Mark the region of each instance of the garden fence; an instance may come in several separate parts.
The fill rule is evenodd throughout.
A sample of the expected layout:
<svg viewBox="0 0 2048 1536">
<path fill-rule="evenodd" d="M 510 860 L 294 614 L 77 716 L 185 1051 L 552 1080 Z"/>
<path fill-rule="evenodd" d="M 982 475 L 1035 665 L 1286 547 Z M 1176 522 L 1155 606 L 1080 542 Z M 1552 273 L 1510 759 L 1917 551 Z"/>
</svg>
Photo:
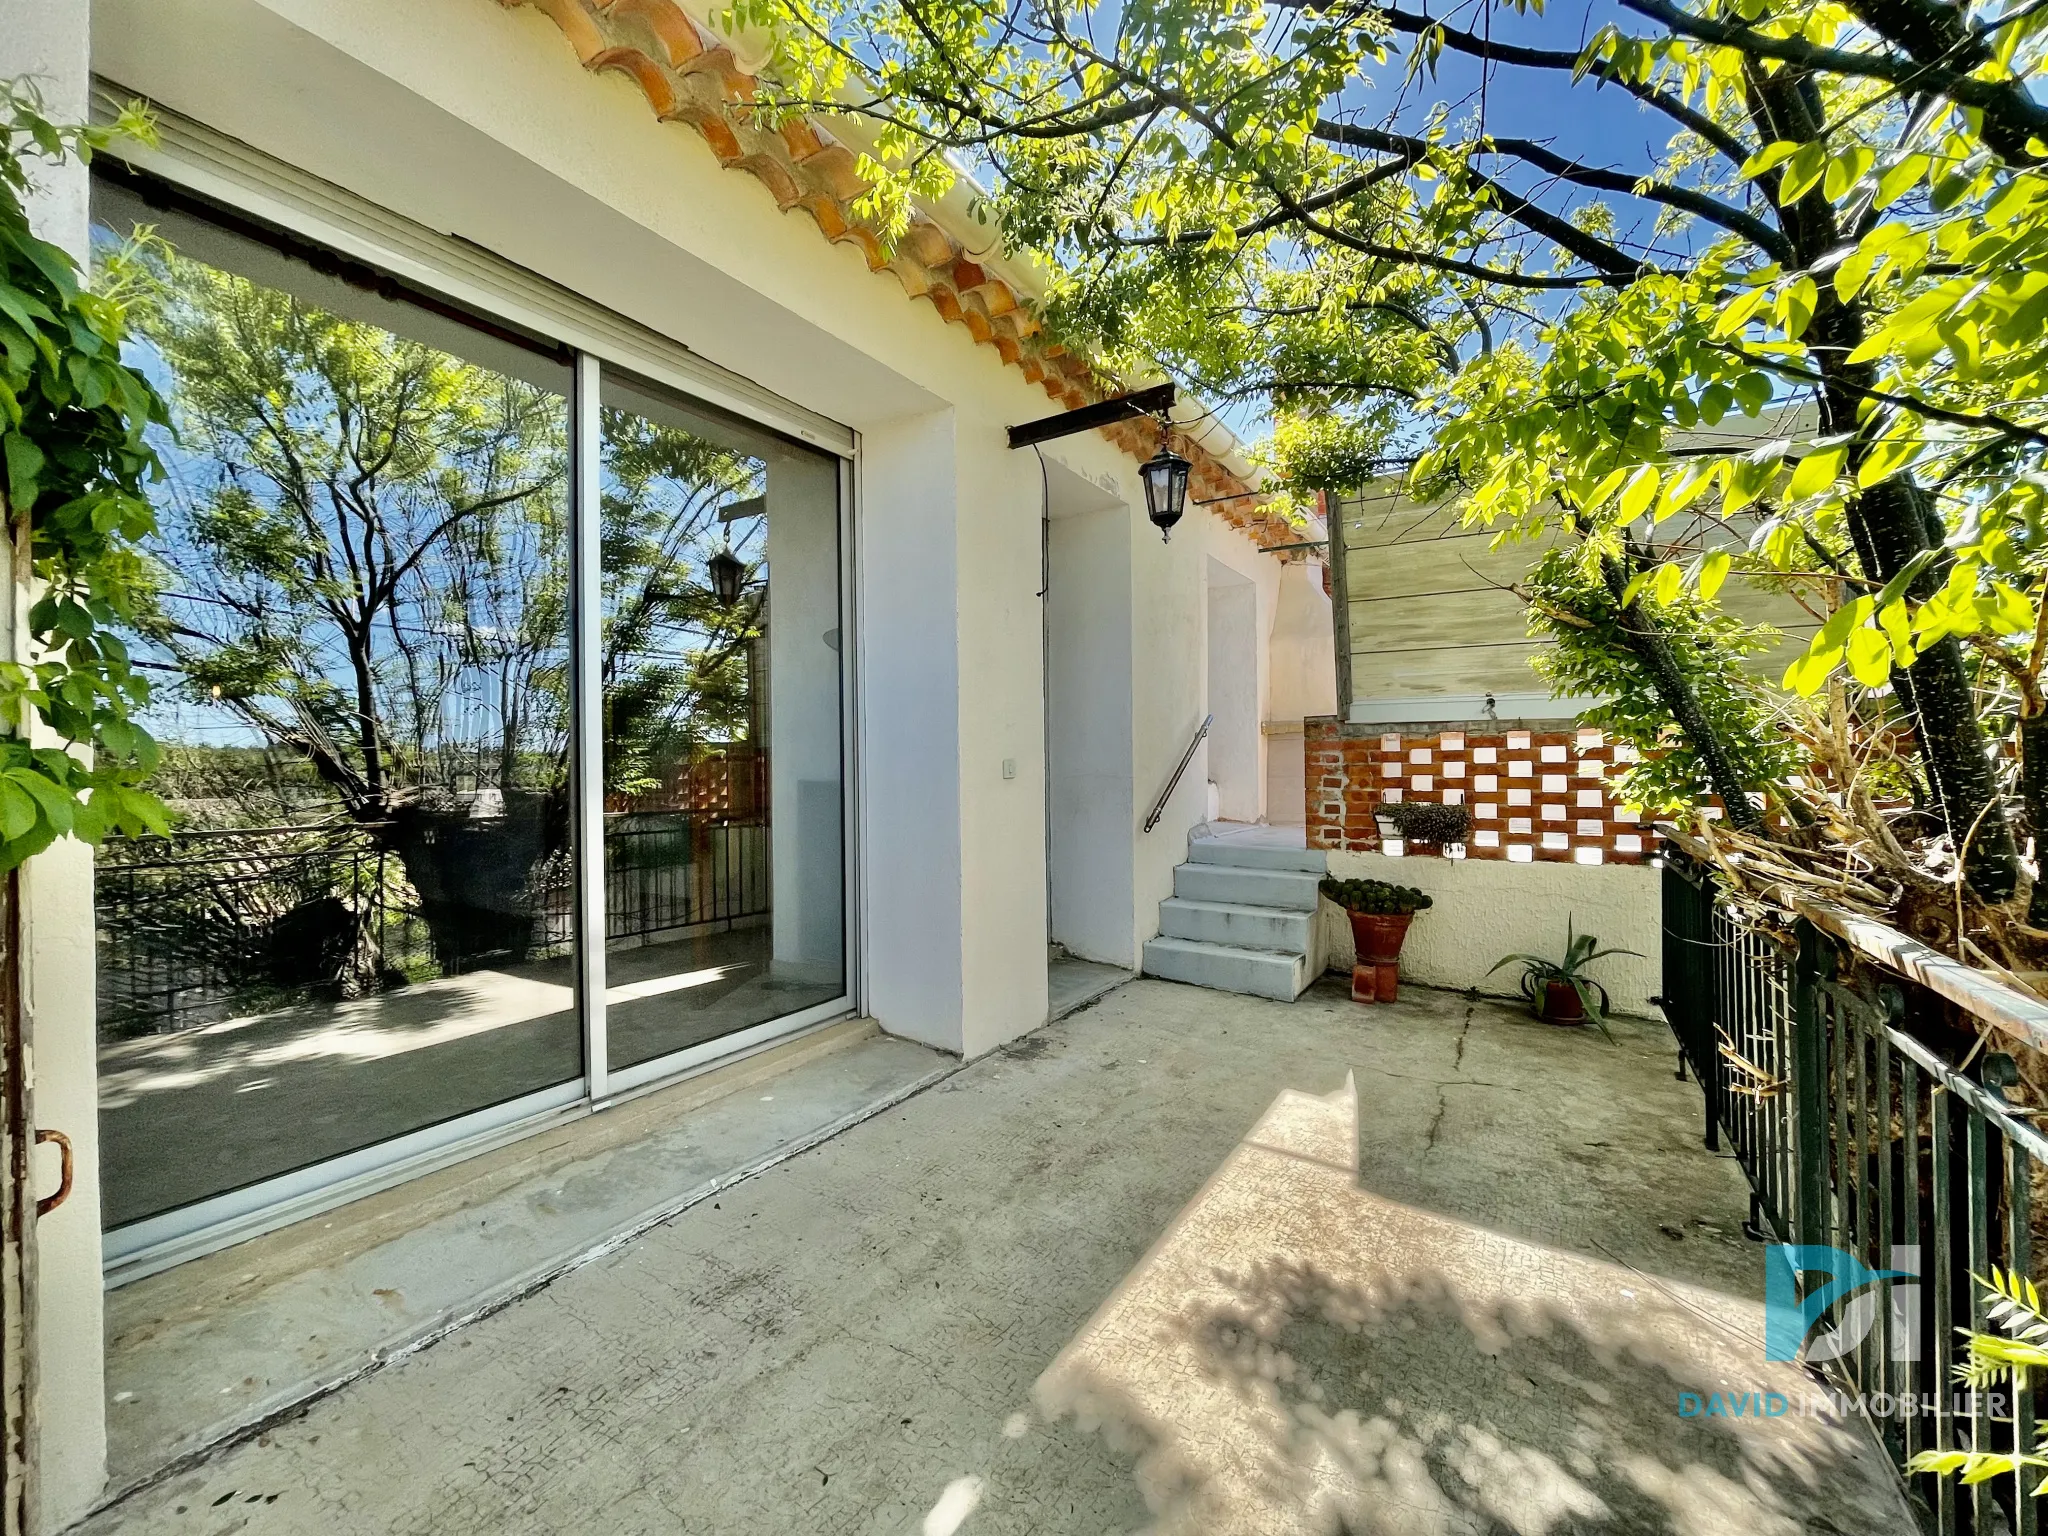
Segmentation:
<svg viewBox="0 0 2048 1536">
<path fill-rule="evenodd" d="M 2014 1058 L 1997 1044 L 2048 1046 L 2048 1007 L 1883 925 L 1796 897 L 1783 932 L 1743 920 L 1711 867 L 1678 844 L 1667 842 L 1663 878 L 1663 1004 L 1688 1066 L 1705 1089 L 1707 1146 L 1733 1152 L 1752 1188 L 1750 1235 L 1770 1242 L 1837 1247 L 1875 1271 L 1899 1271 L 1842 1314 L 1841 1336 L 1862 1338 L 1822 1365 L 1832 1385 L 1867 1417 L 1899 1467 L 1925 1450 L 2035 1450 L 2035 1385 L 2024 1378 L 1972 1395 L 1955 1377 L 1968 1349 L 1958 1329 L 1988 1324 L 1984 1286 L 1993 1268 L 2030 1275 L 2048 1142 L 2004 1092 L 2018 1080 Z M 1918 1474 L 1908 1480 L 1932 1531 L 1985 1536 L 1998 1529 L 2036 1536 L 2038 1469 L 2019 1493 L 2011 1476 L 1971 1485 Z"/>
</svg>

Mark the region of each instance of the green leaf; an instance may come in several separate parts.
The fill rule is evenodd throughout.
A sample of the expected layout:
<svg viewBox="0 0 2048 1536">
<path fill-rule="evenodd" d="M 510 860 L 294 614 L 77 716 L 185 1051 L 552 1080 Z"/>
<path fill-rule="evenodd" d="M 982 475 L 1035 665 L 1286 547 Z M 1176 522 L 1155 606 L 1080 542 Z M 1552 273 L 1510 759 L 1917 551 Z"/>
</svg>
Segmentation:
<svg viewBox="0 0 2048 1536">
<path fill-rule="evenodd" d="M 8 498 L 16 513 L 31 511 L 39 492 L 39 478 L 47 461 L 43 450 L 19 431 L 13 431 L 0 440 L 0 455 L 4 455 Z"/>
<path fill-rule="evenodd" d="M 1659 499 L 1655 520 L 1660 522 L 1684 510 L 1715 484 L 1717 466 L 1711 463 L 1697 464 L 1682 477 L 1673 477 L 1666 481 Z"/>
<path fill-rule="evenodd" d="M 1886 169 L 1880 177 L 1873 207 L 1880 211 L 1888 207 L 1919 183 L 1926 173 L 1931 162 L 1925 153 L 1913 153 L 1905 156 Z"/>
<path fill-rule="evenodd" d="M 1917 654 L 1912 642 L 1912 633 L 1904 600 L 1894 600 L 1878 608 L 1878 620 L 1889 640 L 1897 666 L 1903 668 L 1912 666 Z"/>
<path fill-rule="evenodd" d="M 1755 178 L 1783 163 L 1802 147 L 1795 141 L 1776 141 L 1765 146 L 1750 157 L 1742 166 L 1739 173 L 1740 179 L 1747 181 Z"/>
<path fill-rule="evenodd" d="M 1882 439 L 1871 447 L 1858 467 L 1856 478 L 1859 488 L 1867 488 L 1890 478 L 1918 458 L 1926 446 L 1924 440 L 1914 437 Z"/>
<path fill-rule="evenodd" d="M 1583 500 L 1584 507 L 1589 510 L 1596 509 L 1607 501 L 1628 477 L 1629 471 L 1625 468 L 1618 468 L 1609 472 Z"/>
<path fill-rule="evenodd" d="M 1820 141 L 1811 141 L 1801 145 L 1786 161 L 1778 193 L 1779 202 L 1783 205 L 1795 204 L 1822 176 L 1827 164 L 1826 145 Z"/>
<path fill-rule="evenodd" d="M 1845 258 L 1835 270 L 1833 282 L 1838 300 L 1844 303 L 1852 301 L 1862 290 L 1882 256 L 1868 251 L 1858 250 Z"/>
<path fill-rule="evenodd" d="M 23 790 L 0 776 L 0 836 L 10 843 L 26 835 L 35 826 L 38 815 L 37 803 Z"/>
<path fill-rule="evenodd" d="M 1882 686 L 1889 681 L 1893 650 L 1888 636 L 1878 629 L 1862 625 L 1851 632 L 1846 647 L 1846 657 L 1850 671 L 1860 684 L 1872 688 Z"/>
<path fill-rule="evenodd" d="M 1997 634 L 2016 634 L 2028 632 L 2033 628 L 2035 617 L 2034 606 L 2027 597 L 2005 582 L 1993 581 L 1992 596 L 1980 603 L 1980 610 L 1985 616 L 1987 627 Z"/>
<path fill-rule="evenodd" d="M 1829 159 L 1823 179 L 1823 193 L 1831 201 L 1840 201 L 1855 187 L 1874 162 L 1875 155 L 1873 150 L 1862 145 L 1852 145 L 1840 151 Z"/>
<path fill-rule="evenodd" d="M 1840 472 L 1847 455 L 1846 444 L 1810 451 L 1797 463 L 1787 491 L 1788 498 L 1797 501 L 1831 489 Z"/>
<path fill-rule="evenodd" d="M 1701 562 L 1698 579 L 1698 588 L 1701 598 L 1711 602 L 1724 583 L 1731 567 L 1732 562 L 1730 554 L 1724 550 L 1708 551 Z"/>
<path fill-rule="evenodd" d="M 1934 549 L 1925 549 L 1912 556 L 1874 597 L 1858 599 L 1859 614 L 1883 608 L 1904 597 L 1911 585 L 1941 552 Z M 1961 577 L 1961 590 L 1966 591 L 1974 584 L 1974 572 L 1959 563 L 1949 578 L 1949 587 L 1955 590 Z"/>
<path fill-rule="evenodd" d="M 1779 472 L 1779 460 L 1775 457 L 1761 457 L 1754 454 L 1732 461 L 1724 484 L 1723 515 L 1734 515 L 1759 497 Z"/>
<path fill-rule="evenodd" d="M 68 833 L 73 825 L 77 802 L 68 792 L 60 788 L 45 775 L 29 768 L 11 768 L 4 771 L 5 778 L 25 791 L 35 800 L 45 819 L 58 836 Z"/>
<path fill-rule="evenodd" d="M 1789 338 L 1796 339 L 1802 335 L 1810 322 L 1818 301 L 1817 285 L 1811 276 L 1801 275 L 1785 288 L 1780 297 L 1777 308 L 1781 322 Z"/>
<path fill-rule="evenodd" d="M 1626 523 L 1634 521 L 1642 515 L 1656 495 L 1660 481 L 1659 471 L 1652 465 L 1645 464 L 1634 472 L 1622 493 L 1620 504 L 1621 520 Z"/>
<path fill-rule="evenodd" d="M 1666 561 L 1657 569 L 1652 586 L 1653 594 L 1659 603 L 1667 606 L 1676 601 L 1682 591 L 1684 576 L 1683 568 L 1673 561 Z"/>
<path fill-rule="evenodd" d="M 1843 657 L 1843 647 L 1839 642 L 1824 647 L 1817 636 L 1807 651 L 1788 666 L 1781 680 L 1781 686 L 1803 697 L 1811 697 L 1826 685 L 1827 680 Z"/>
</svg>

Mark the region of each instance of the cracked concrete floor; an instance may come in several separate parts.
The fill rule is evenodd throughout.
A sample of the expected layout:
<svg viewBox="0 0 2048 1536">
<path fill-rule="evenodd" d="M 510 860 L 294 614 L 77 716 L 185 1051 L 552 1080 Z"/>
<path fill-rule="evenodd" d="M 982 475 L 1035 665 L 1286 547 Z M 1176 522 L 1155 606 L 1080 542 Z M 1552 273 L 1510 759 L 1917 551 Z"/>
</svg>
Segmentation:
<svg viewBox="0 0 2048 1536">
<path fill-rule="evenodd" d="M 1761 1289 L 1761 1251 L 1739 1238 L 1744 1186 L 1734 1165 L 1699 1148 L 1697 1089 L 1674 1081 L 1666 1033 L 1622 1024 L 1615 1040 L 1540 1026 L 1503 1006 L 1412 989 L 1399 1007 L 1359 1008 L 1326 982 L 1290 1006 L 1143 980 L 660 1228 L 597 1264 L 95 1518 L 87 1532 L 694 1533 L 1088 1533 L 1189 1529 L 1185 1465 L 1160 1476 L 1160 1424 L 1051 1391 L 1166 1265 L 1189 1265 L 1185 1239 L 1248 1155 L 1322 1172 L 1337 1166 L 1276 1142 L 1269 1107 L 1308 1105 L 1319 1137 L 1355 1072 L 1357 1180 L 1385 1242 L 1466 1232 L 1480 1273 L 1535 1266 L 1566 1287 L 1629 1282 L 1751 1316 Z M 1363 1449 L 1324 1388 L 1356 1363 L 1360 1316 L 1391 1318 L 1382 1369 L 1407 1377 L 1408 1423 L 1419 1425 L 1446 1350 L 1460 1355 L 1454 1383 L 1484 1393 L 1584 1381 L 1608 1359 L 1587 1323 L 1552 1347 L 1525 1317 L 1475 1352 L 1475 1323 L 1414 1274 L 1365 1298 L 1291 1302 L 1331 1287 L 1295 1266 L 1259 1305 L 1215 1322 L 1218 1355 L 1237 1362 L 1231 1392 L 1337 1423 L 1316 1442 L 1387 1470 L 1400 1446 Z M 1735 1504 L 1711 1505 L 1681 1478 L 1649 1502 L 1552 1470 L 1533 1530 L 1785 1533 L 1884 1529 L 1844 1512 L 1882 1504 L 1869 1467 L 1835 1444 L 1793 1461 L 1732 1463 Z M 1407 1459 L 1380 1502 L 1301 1502 L 1288 1516 L 1239 1510 L 1205 1528 L 1482 1532 L 1503 1529 L 1497 1500 L 1417 1498 L 1415 1477 L 1456 1492 L 1442 1456 L 1483 1459 L 1475 1488 L 1527 1480 L 1536 1448 L 1501 1443 L 1529 1414 L 1526 1391 L 1506 1427 L 1466 1419 Z M 1819 1483 L 1833 1523 L 1809 1527 L 1770 1478 Z M 1213 1227 L 1227 1246 L 1289 1209 L 1275 1197 Z M 1323 1208 L 1323 1228 L 1280 1241 L 1353 1240 L 1342 1208 Z M 1629 1359 L 1637 1381 L 1662 1395 L 1672 1367 Z M 1218 1274 L 1234 1255 L 1220 1247 L 1193 1270 Z M 1659 1400 L 1614 1415 L 1675 1414 Z"/>
</svg>

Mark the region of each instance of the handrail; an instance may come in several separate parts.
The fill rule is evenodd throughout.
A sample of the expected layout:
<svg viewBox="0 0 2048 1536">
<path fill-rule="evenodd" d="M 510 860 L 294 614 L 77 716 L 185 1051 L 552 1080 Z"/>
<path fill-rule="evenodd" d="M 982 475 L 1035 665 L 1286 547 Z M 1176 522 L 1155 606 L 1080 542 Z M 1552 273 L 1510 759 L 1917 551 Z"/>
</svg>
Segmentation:
<svg viewBox="0 0 2048 1536">
<path fill-rule="evenodd" d="M 1915 981 L 2037 1051 L 2048 1050 L 2048 1005 L 1991 975 L 1937 951 L 1882 921 L 1843 909 L 1811 893 L 1767 883 L 1755 893 L 1790 909 L 1865 956 Z M 1658 829 L 1669 841 L 1702 864 L 1714 865 L 1714 851 L 1709 845 L 1672 824 L 1660 823 Z"/>
<path fill-rule="evenodd" d="M 1200 744 L 1209 731 L 1213 721 L 1213 713 L 1207 715 L 1197 729 L 1165 788 L 1153 806 L 1143 825 L 1143 830 L 1146 834 L 1153 830 L 1163 816 L 1164 810 Z"/>
</svg>

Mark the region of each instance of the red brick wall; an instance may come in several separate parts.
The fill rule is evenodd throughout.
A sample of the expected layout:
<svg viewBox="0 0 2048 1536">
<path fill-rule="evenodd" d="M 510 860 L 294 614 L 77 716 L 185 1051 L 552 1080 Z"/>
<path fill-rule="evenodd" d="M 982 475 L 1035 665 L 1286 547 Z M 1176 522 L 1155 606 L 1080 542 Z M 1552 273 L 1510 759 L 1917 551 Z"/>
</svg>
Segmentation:
<svg viewBox="0 0 2048 1536">
<path fill-rule="evenodd" d="M 1381 848 L 1373 809 L 1383 802 L 1403 800 L 1464 804 L 1473 816 L 1464 856 L 1476 859 L 1633 864 L 1647 859 L 1655 846 L 1647 824 L 1615 804 L 1608 794 L 1607 776 L 1616 764 L 1628 761 L 1631 748 L 1607 741 L 1599 730 L 1382 732 L 1325 718 L 1306 721 L 1306 796 L 1309 846 L 1367 852 Z"/>
</svg>

